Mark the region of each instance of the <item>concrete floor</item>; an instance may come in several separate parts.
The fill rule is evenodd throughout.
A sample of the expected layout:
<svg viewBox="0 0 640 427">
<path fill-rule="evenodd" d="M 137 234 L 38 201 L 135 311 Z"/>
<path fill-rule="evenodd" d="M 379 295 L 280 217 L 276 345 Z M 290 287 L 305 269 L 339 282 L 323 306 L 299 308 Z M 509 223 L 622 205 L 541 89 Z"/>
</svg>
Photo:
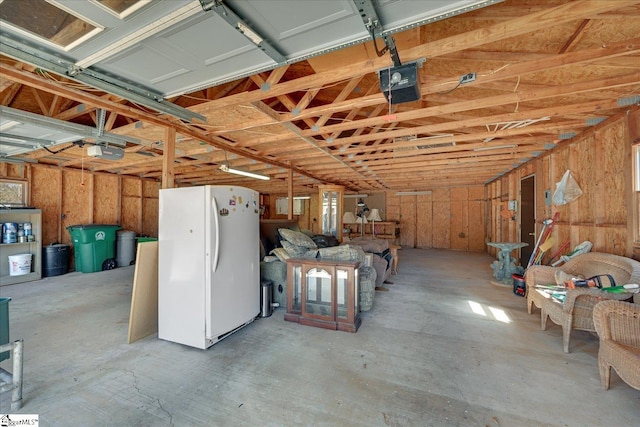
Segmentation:
<svg viewBox="0 0 640 427">
<path fill-rule="evenodd" d="M 13 297 L 10 306 L 11 339 L 25 339 L 24 399 L 23 414 L 39 414 L 41 425 L 52 426 L 475 426 L 640 426 L 640 391 L 628 387 L 614 374 L 609 392 L 601 388 L 597 365 L 597 337 L 585 332 L 572 333 L 571 354 L 563 354 L 560 327 L 552 324 L 547 331 L 541 331 L 539 310 L 528 316 L 524 298 L 515 296 L 510 289 L 489 284 L 492 258 L 486 254 L 414 249 L 402 249 L 399 270 L 387 292 L 377 292 L 373 310 L 362 314 L 363 322 L 357 334 L 325 330 L 283 321 L 284 308 L 275 309 L 273 316 L 260 319 L 207 350 L 197 350 L 151 337 L 126 345 L 133 267 L 91 274 L 76 273 L 0 288 L 0 295 Z M 10 393 L 2 394 L 0 414 L 10 412 Z M 510 321 L 498 321 L 494 312 L 501 309 Z M 469 302 L 475 302 L 485 314 L 474 314 Z M 11 360 L 5 360 L 1 367 L 11 370 Z"/>
</svg>

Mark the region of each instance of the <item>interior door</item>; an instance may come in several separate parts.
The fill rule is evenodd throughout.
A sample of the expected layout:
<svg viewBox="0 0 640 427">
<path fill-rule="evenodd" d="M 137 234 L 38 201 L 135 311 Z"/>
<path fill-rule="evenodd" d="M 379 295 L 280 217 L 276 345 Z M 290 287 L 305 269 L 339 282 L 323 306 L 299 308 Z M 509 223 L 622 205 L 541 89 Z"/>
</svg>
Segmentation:
<svg viewBox="0 0 640 427">
<path fill-rule="evenodd" d="M 528 246 L 522 248 L 520 263 L 525 268 L 534 249 L 536 239 L 535 232 L 535 175 L 531 175 L 521 179 L 520 228 L 520 241 L 528 244 Z"/>
</svg>

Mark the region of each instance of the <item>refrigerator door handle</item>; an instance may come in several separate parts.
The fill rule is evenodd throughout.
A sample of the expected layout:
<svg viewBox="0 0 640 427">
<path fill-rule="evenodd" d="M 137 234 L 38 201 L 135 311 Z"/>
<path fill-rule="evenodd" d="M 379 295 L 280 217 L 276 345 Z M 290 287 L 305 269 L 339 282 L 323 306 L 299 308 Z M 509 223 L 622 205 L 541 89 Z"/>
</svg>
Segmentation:
<svg viewBox="0 0 640 427">
<path fill-rule="evenodd" d="M 220 244 L 219 229 L 219 215 L 217 203 L 215 197 L 212 197 L 212 203 L 213 213 L 215 228 L 215 254 L 213 259 L 213 263 L 212 270 L 214 273 L 217 270 L 217 266 L 219 257 L 219 248 Z"/>
</svg>

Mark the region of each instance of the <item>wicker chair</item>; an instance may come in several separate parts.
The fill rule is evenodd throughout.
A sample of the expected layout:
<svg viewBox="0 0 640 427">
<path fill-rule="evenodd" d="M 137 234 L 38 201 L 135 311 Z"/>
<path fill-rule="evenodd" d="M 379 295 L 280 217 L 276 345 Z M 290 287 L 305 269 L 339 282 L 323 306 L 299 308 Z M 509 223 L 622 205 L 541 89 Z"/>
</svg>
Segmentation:
<svg viewBox="0 0 640 427">
<path fill-rule="evenodd" d="M 607 390 L 610 386 L 611 367 L 613 367 L 621 379 L 635 389 L 640 390 L 640 305 L 615 301 L 605 301 L 596 305 L 593 313 L 595 327 L 599 336 L 600 342 L 598 357 L 598 362 L 602 386 Z"/>
<path fill-rule="evenodd" d="M 595 305 L 604 300 L 627 300 L 632 298 L 631 294 L 618 294 L 607 292 L 594 288 L 579 288 L 566 291 L 565 303 L 560 303 L 550 298 L 543 300 L 541 306 L 541 324 L 542 330 L 546 330 L 547 318 L 551 319 L 554 323 L 560 325 L 563 331 L 563 349 L 565 353 L 569 353 L 569 347 L 570 335 L 572 330 L 596 331 L 593 322 L 593 309 Z"/>
<path fill-rule="evenodd" d="M 555 272 L 559 270 L 571 275 L 581 275 L 586 278 L 602 274 L 609 274 L 613 276 L 617 285 L 632 283 L 640 283 L 640 262 L 633 259 L 611 254 L 595 252 L 590 252 L 573 257 L 563 265 L 558 267 L 536 265 L 528 268 L 525 274 L 527 310 L 530 315 L 534 304 L 537 308 L 542 308 L 542 302 L 547 299 L 547 295 L 535 289 L 535 285 L 542 285 L 555 284 Z"/>
</svg>

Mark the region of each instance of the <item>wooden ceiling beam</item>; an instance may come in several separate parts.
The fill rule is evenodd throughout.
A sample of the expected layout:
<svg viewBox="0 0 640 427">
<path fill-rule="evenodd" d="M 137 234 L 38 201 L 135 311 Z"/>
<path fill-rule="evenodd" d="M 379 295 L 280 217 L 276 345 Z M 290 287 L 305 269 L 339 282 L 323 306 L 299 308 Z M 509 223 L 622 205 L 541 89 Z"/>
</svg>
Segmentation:
<svg viewBox="0 0 640 427">
<path fill-rule="evenodd" d="M 290 166 L 281 162 L 263 158 L 245 150 L 232 147 L 215 139 L 193 126 L 178 122 L 170 118 L 159 116 L 99 98 L 94 95 L 64 86 L 57 82 L 47 81 L 36 75 L 17 70 L 0 63 L 0 72 L 4 73 L 13 80 L 50 93 L 56 94 L 98 107 L 105 108 L 113 112 L 145 122 L 164 127 L 174 127 L 179 134 L 187 135 L 237 155 L 288 169 Z M 305 171 L 293 168 L 296 173 L 307 176 Z M 317 179 L 314 175 L 309 178 Z"/>
<path fill-rule="evenodd" d="M 432 58 L 463 50 L 470 49 L 494 42 L 529 33 L 542 31 L 547 28 L 568 23 L 602 13 L 637 4 L 637 0 L 621 0 L 612 2 L 593 0 L 578 0 L 532 13 L 471 31 L 437 40 L 402 51 L 404 62 L 416 60 L 425 57 Z M 323 72 L 274 85 L 267 91 L 257 90 L 241 93 L 208 103 L 206 107 L 209 111 L 234 105 L 248 103 L 297 91 L 303 91 L 363 75 L 391 65 L 390 57 L 373 58 L 344 67 Z"/>
</svg>

